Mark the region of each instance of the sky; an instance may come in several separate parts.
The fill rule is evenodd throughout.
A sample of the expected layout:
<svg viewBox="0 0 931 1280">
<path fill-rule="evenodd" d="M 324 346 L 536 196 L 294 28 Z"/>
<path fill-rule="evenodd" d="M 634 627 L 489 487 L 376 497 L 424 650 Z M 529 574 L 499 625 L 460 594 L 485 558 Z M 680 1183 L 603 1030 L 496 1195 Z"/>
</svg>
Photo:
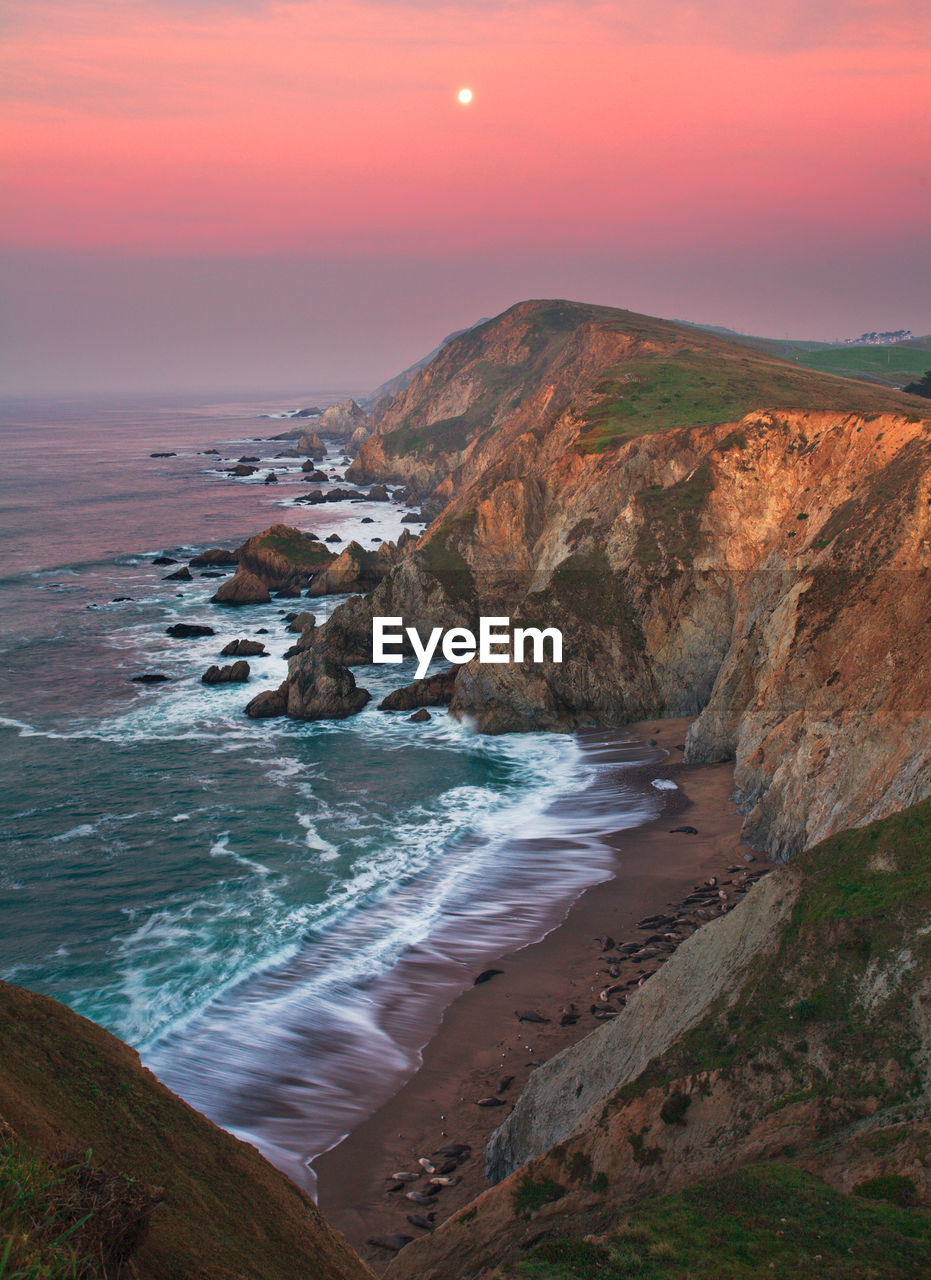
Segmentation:
<svg viewBox="0 0 931 1280">
<path fill-rule="evenodd" d="M 743 0 L 579 0 L 434 3 L 422 0 L 6 0 L 0 20 L 2 387 L 14 392 L 372 388 L 434 347 L 444 335 L 528 297 L 570 297 L 767 335 L 838 339 L 872 328 L 931 332 L 931 7 L 908 0 L 773 0 L 760 13 Z M 466 107 L 456 97 L 465 85 L 474 93 Z"/>
</svg>

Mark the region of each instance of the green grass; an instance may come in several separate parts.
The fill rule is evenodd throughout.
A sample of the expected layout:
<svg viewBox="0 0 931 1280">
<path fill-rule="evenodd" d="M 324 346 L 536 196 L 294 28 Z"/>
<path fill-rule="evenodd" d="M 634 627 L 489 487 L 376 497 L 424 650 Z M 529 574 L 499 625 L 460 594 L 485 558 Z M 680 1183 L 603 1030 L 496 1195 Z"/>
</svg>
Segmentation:
<svg viewBox="0 0 931 1280">
<path fill-rule="evenodd" d="M 884 389 L 852 385 L 850 381 L 832 378 L 736 344 L 715 344 L 713 348 L 698 343 L 631 359 L 609 371 L 596 388 L 601 397 L 586 410 L 576 449 L 597 454 L 639 436 L 673 428 L 718 424 L 738 420 L 755 409 L 868 411 L 903 410 L 905 405 Z"/>
<path fill-rule="evenodd" d="M 527 1217 L 547 1204 L 562 1198 L 566 1192 L 563 1187 L 547 1176 L 536 1179 L 529 1172 L 521 1178 L 512 1194 L 512 1205 L 515 1215 L 519 1217 Z"/>
<path fill-rule="evenodd" d="M 809 1174 L 785 1165 L 746 1168 L 732 1176 L 708 1179 L 681 1193 L 647 1199 L 624 1215 L 606 1235 L 594 1241 L 548 1240 L 532 1250 L 528 1257 L 504 1267 L 499 1275 L 529 1280 L 816 1280 L 914 1280 L 931 1274 L 931 1213 L 840 1194 Z"/>
<path fill-rule="evenodd" d="M 889 346 L 834 347 L 809 352 L 798 351 L 791 358 L 797 363 L 812 369 L 854 378 L 860 377 L 875 378 L 894 386 L 901 386 L 921 376 L 931 365 L 931 353 L 926 349 L 911 347 L 905 343 Z"/>
<path fill-rule="evenodd" d="M 876 1176 L 861 1183 L 855 1188 L 856 1194 L 871 1199 L 884 1201 L 905 1207 L 909 1207 L 915 1202 L 916 1190 L 914 1182 L 906 1176 L 890 1174 Z"/>
<path fill-rule="evenodd" d="M 82 1158 L 51 1158 L 28 1147 L 0 1121 L 0 1280 L 102 1280 L 116 1275 L 144 1233 L 150 1213 L 159 1195 L 129 1178 L 108 1175 L 92 1166 L 90 1151 Z"/>
<path fill-rule="evenodd" d="M 520 624 L 551 625 L 553 618 L 568 613 L 580 621 L 610 629 L 618 633 L 625 648 L 643 651 L 645 640 L 627 601 L 623 576 L 611 569 L 603 550 L 599 549 L 586 553 L 577 552 L 566 558 L 555 571 L 546 589 L 527 596 L 521 606 Z"/>
<path fill-rule="evenodd" d="M 731 1073 L 753 1061 L 789 1080 L 772 1110 L 793 1101 L 882 1097 L 886 1106 L 912 1103 L 920 1091 L 920 1079 L 913 1056 L 916 1048 L 909 1009 L 914 985 L 931 964 L 931 935 L 919 932 L 931 913 L 931 803 L 930 799 L 873 824 L 843 832 L 796 857 L 804 884 L 774 953 L 751 968 L 736 1005 L 717 1007 L 607 1104 L 610 1111 L 654 1086 L 667 1087 L 687 1076 L 717 1068 Z M 880 1016 L 861 1001 L 864 972 L 893 961 L 907 947 L 915 963 L 908 976 L 882 1003 Z M 890 1061 L 899 1067 L 894 1083 L 883 1076 Z M 808 1051 L 808 1041 L 818 1044 L 817 1065 Z"/>
<path fill-rule="evenodd" d="M 387 457 L 415 455 L 433 456 L 440 453 L 463 451 L 481 426 L 487 424 L 487 419 L 493 409 L 484 399 L 475 405 L 468 413 L 452 418 L 440 420 L 416 427 L 402 427 L 385 435 L 383 439 L 383 446 Z"/>
<path fill-rule="evenodd" d="M 469 566 L 454 544 L 455 537 L 471 529 L 474 522 L 474 515 L 468 515 L 448 521 L 435 530 L 428 541 L 415 554 L 429 572 L 439 580 L 450 600 L 471 604 L 475 598 L 475 585 Z"/>
<path fill-rule="evenodd" d="M 264 548 L 281 556 L 296 568 L 317 568 L 332 562 L 333 555 L 323 543 L 310 538 L 299 530 L 285 526 L 275 526 L 274 530 L 257 537 L 254 543 L 254 549 Z"/>
</svg>

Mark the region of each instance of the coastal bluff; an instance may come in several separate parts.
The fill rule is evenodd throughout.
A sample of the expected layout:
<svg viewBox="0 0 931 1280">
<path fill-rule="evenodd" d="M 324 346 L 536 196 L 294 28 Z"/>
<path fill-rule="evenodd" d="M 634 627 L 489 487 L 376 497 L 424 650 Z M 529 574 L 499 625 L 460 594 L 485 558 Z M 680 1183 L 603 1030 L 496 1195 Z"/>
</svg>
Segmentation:
<svg viewBox="0 0 931 1280">
<path fill-rule="evenodd" d="M 927 619 L 931 614 L 931 419 L 921 398 L 811 371 L 693 328 L 611 309 L 564 302 L 527 302 L 456 338 L 374 415 L 374 431 L 349 469 L 356 481 L 407 484 L 433 519 L 423 535 L 368 596 L 339 606 L 316 640 L 347 665 L 369 661 L 372 615 L 400 615 L 421 629 L 475 626 L 480 615 L 508 615 L 513 625 L 561 627 L 566 658 L 561 664 L 465 665 L 456 674 L 450 710 L 484 732 L 538 731 L 621 724 L 649 716 L 698 716 L 686 743 L 686 761 L 736 760 L 737 802 L 746 816 L 744 840 L 773 857 L 785 858 L 847 826 L 868 822 L 924 798 L 931 790 L 931 667 L 928 662 Z"/>
</svg>

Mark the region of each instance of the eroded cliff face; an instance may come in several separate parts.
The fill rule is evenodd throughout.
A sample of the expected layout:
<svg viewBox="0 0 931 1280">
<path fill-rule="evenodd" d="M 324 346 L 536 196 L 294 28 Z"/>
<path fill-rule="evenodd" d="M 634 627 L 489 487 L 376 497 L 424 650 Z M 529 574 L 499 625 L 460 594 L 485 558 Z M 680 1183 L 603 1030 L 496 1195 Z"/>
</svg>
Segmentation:
<svg viewBox="0 0 931 1280">
<path fill-rule="evenodd" d="M 399 614 L 422 627 L 474 624 L 480 614 L 509 614 L 516 625 L 557 626 L 564 632 L 564 663 L 515 666 L 468 665 L 457 676 L 452 710 L 490 732 L 619 723 L 649 715 L 700 714 L 687 739 L 687 760 L 737 759 L 737 799 L 747 815 L 746 840 L 777 857 L 785 857 L 833 832 L 911 804 L 931 791 L 931 659 L 926 620 L 931 614 L 931 424 L 907 416 L 773 411 L 752 413 L 734 423 L 645 434 L 600 454 L 580 451 L 571 412 L 551 427 L 544 450 L 521 435 L 475 481 L 456 492 L 409 558 L 371 597 L 367 612 Z M 354 605 L 357 642 L 352 661 L 365 661 L 367 616 Z"/>
<path fill-rule="evenodd" d="M 687 741 L 686 760 L 737 759 L 737 799 L 747 817 L 746 840 L 780 859 L 838 830 L 891 812 L 931 792 L 931 667 L 926 622 L 931 604 L 931 423 L 925 402 L 883 389 L 814 373 L 690 328 L 606 308 L 541 302 L 521 305 L 449 342 L 400 394 L 376 407 L 373 435 L 352 465 L 354 479 L 405 482 L 435 517 L 425 534 L 367 599 L 339 608 L 316 641 L 337 661 L 369 662 L 372 614 L 400 615 L 424 633 L 434 626 L 475 625 L 480 615 L 509 615 L 514 625 L 560 628 L 564 636 L 564 662 L 504 666 L 470 664 L 457 675 L 451 710 L 487 733 L 614 724 L 653 715 L 698 715 Z"/>
<path fill-rule="evenodd" d="M 644 986 L 636 989 L 618 1017 L 547 1061 L 532 1076 L 510 1115 L 489 1141 L 485 1154 L 486 1176 L 496 1183 L 598 1119 L 607 1098 L 634 1078 L 704 1017 L 715 1000 L 732 991 L 753 961 L 768 951 L 772 952 L 799 893 L 799 878 L 792 870 L 768 876 L 729 914 L 702 927 L 680 945 L 668 961 Z"/>
</svg>

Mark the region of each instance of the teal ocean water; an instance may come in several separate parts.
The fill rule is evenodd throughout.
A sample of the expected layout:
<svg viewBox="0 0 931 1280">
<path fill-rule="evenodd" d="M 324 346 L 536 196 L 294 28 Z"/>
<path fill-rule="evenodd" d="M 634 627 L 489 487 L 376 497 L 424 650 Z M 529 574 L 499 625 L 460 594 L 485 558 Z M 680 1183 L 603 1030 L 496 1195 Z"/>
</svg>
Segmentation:
<svg viewBox="0 0 931 1280">
<path fill-rule="evenodd" d="M 0 975 L 53 996 L 129 1041 L 169 1086 L 311 1187 L 311 1162 L 389 1096 L 411 1069 L 442 1009 L 489 958 L 546 932 L 585 887 L 611 874 L 610 833 L 652 817 L 658 799 L 624 784 L 617 745 L 560 735 L 481 737 L 441 713 L 425 726 L 376 711 L 379 695 L 413 677 L 413 665 L 358 669 L 356 679 L 376 696 L 363 713 L 346 722 L 248 721 L 241 711 L 251 694 L 284 678 L 289 600 L 232 612 L 210 604 L 215 578 L 170 583 L 152 557 L 236 543 L 276 521 L 366 541 L 399 535 L 403 508 L 378 502 L 294 507 L 302 488 L 298 461 L 275 459 L 283 444 L 256 440 L 285 426 L 258 415 L 300 403 L 279 396 L 262 402 L 2 403 L 0 494 L 0 739 L 2 855 L 0 862 Z M 229 639 L 263 632 L 270 657 L 254 659 L 248 687 L 206 688 L 198 679 Z M 219 468 L 242 454 L 260 455 L 282 481 L 233 480 Z M 171 640 L 164 629 L 175 621 L 208 622 L 218 635 L 192 641 Z M 131 681 L 146 670 L 164 672 L 171 682 L 146 688 Z M 321 620 L 338 600 L 307 602 Z M 338 475 L 342 453 L 333 445 L 326 466 Z M 318 392 L 303 402 L 338 399 Z"/>
</svg>

